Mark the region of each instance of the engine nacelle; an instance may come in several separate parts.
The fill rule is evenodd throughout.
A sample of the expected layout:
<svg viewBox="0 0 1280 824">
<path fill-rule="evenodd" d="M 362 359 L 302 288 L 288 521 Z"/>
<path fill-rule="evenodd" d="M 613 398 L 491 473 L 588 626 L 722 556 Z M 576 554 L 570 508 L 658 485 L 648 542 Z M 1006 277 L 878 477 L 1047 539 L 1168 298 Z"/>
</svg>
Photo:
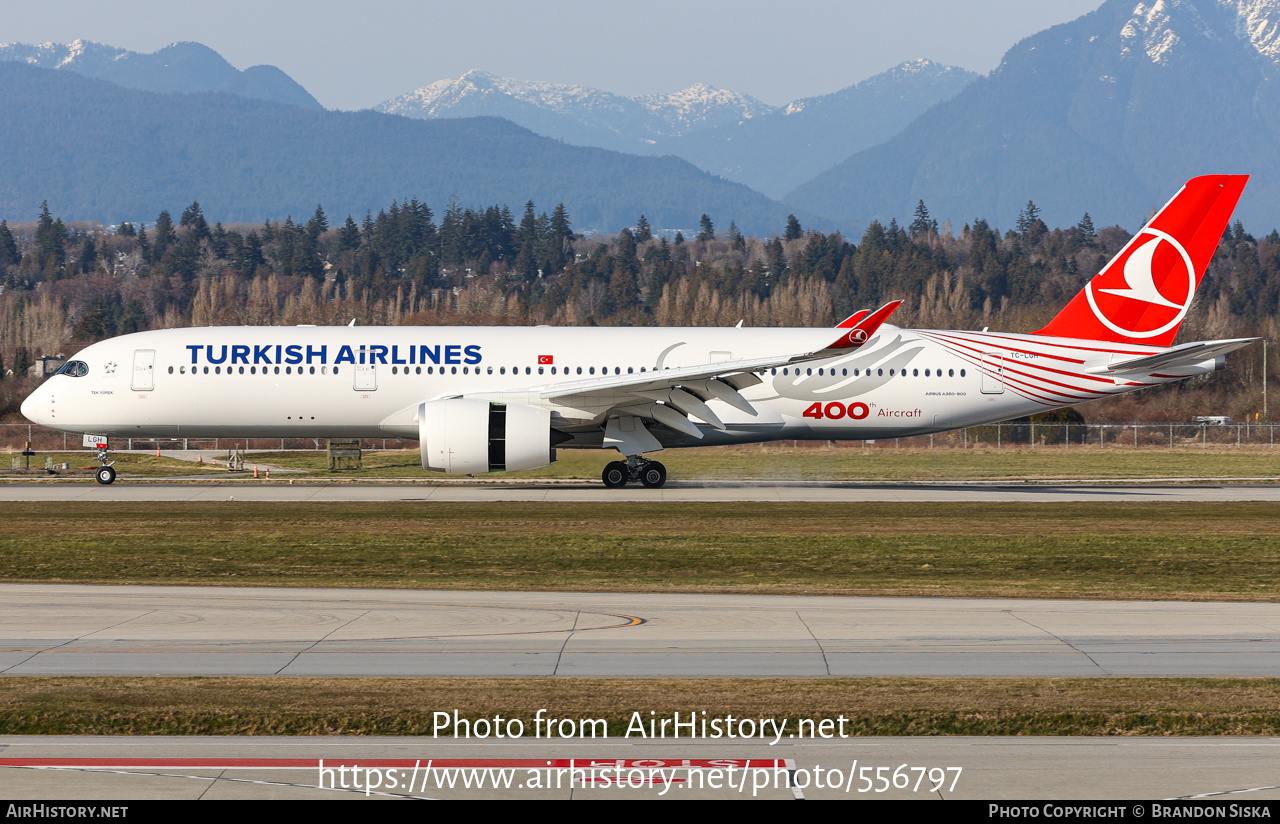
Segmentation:
<svg viewBox="0 0 1280 824">
<path fill-rule="evenodd" d="M 419 437 L 421 464 L 424 469 L 451 474 L 481 474 L 490 472 L 530 470 L 546 466 L 555 461 L 555 445 L 569 438 L 550 429 L 550 410 L 519 404 L 510 405 L 477 399 L 452 398 L 419 404 L 418 412 Z"/>
</svg>

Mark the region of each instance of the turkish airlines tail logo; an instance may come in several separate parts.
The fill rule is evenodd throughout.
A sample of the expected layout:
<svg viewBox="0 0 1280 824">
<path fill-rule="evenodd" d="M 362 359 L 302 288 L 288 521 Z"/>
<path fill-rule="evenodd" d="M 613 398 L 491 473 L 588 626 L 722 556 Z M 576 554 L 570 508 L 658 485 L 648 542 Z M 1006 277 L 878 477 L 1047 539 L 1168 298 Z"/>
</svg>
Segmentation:
<svg viewBox="0 0 1280 824">
<path fill-rule="evenodd" d="M 1218 175 L 1193 178 L 1160 211 L 1047 326 L 1036 334 L 1082 339 L 1163 346 L 1171 345 L 1195 295 L 1195 291 L 1215 251 L 1248 177 L 1241 175 Z"/>
</svg>

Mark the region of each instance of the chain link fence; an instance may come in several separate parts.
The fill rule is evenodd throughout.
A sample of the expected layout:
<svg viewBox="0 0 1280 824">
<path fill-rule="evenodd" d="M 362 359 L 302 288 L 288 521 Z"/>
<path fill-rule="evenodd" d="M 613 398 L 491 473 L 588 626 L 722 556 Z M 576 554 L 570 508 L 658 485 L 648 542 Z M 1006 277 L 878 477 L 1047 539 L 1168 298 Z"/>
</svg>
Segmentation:
<svg viewBox="0 0 1280 824">
<path fill-rule="evenodd" d="M 1277 424 L 1267 423 L 1174 423 L 1034 424 L 1023 422 L 1005 422 L 932 435 L 862 441 L 776 441 L 772 445 L 824 447 L 932 448 L 936 449 L 1015 448 L 1145 448 L 1156 449 L 1248 447 L 1275 447 Z M 232 451 L 321 451 L 327 447 L 327 439 L 247 439 L 243 438 L 139 439 L 116 438 L 111 441 L 113 451 L 199 450 Z M 0 424 L 0 452 L 20 453 L 29 441 L 34 452 L 92 452 L 82 445 L 81 437 L 30 424 Z M 362 449 L 371 451 L 416 448 L 416 442 L 389 438 L 361 440 Z"/>
<path fill-rule="evenodd" d="M 322 451 L 326 449 L 328 439 L 299 438 L 278 439 L 252 438 L 134 438 L 112 438 L 110 443 L 112 451 L 133 451 L 153 453 L 157 450 L 242 451 Z M 0 424 L 0 452 L 21 452 L 29 441 L 34 452 L 90 452 L 95 451 L 83 446 L 81 435 L 66 433 L 31 424 Z M 365 450 L 390 450 L 410 448 L 403 440 L 387 438 L 383 439 L 364 439 L 361 446 Z"/>
</svg>

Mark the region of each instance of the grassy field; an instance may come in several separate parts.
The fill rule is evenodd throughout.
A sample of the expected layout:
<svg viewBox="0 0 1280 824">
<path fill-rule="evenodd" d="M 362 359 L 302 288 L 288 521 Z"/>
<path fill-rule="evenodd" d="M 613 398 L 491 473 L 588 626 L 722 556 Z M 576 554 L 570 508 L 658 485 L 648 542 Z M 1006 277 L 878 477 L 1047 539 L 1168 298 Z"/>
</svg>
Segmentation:
<svg viewBox="0 0 1280 824">
<path fill-rule="evenodd" d="M 1280 679 L 923 679 L 737 680 L 455 679 L 71 678 L 8 678 L 0 695 L 0 734 L 129 735 L 432 735 L 432 711 L 457 711 L 462 718 L 517 718 L 532 736 L 534 714 L 539 707 L 555 718 L 604 719 L 610 737 L 624 737 L 630 713 L 655 711 L 659 717 L 705 709 L 710 716 L 787 719 L 790 732 L 801 719 L 846 719 L 843 729 L 848 735 L 1280 735 Z"/>
<path fill-rule="evenodd" d="M 1184 478 L 1280 478 L 1280 451 L 1266 447 L 1162 449 L 1122 447 L 1055 447 L 988 449 L 897 449 L 890 447 L 799 447 L 773 445 L 695 448 L 663 452 L 660 456 L 673 480 L 758 480 L 923 481 Z M 253 452 L 246 455 L 246 465 L 261 464 L 300 470 L 305 474 L 278 475 L 272 481 L 302 477 L 343 481 L 380 478 L 430 480 L 443 477 L 421 470 L 417 449 L 364 452 L 362 470 L 329 472 L 324 451 Z M 191 476 L 208 479 L 235 477 L 225 470 L 147 453 L 113 453 L 122 479 Z M 514 480 L 551 478 L 598 480 L 604 464 L 619 457 L 614 452 L 595 450 L 558 450 L 559 461 L 543 469 L 519 473 L 493 473 L 483 478 Z M 75 468 L 91 466 L 89 453 L 48 453 L 56 463 L 69 462 Z M 0 453 L 0 468 L 11 467 L 13 453 Z M 32 459 L 33 466 L 43 467 L 45 452 Z M 12 472 L 0 470 L 0 477 L 16 477 Z M 70 474 L 90 478 L 89 470 Z"/>
<path fill-rule="evenodd" d="M 756 446 L 700 448 L 668 451 L 660 455 L 672 480 L 866 480 L 877 481 L 922 480 L 1191 477 L 1280 477 L 1280 453 L 1263 448 L 1232 450 L 1179 450 L 1115 448 L 1107 450 L 1056 447 L 1033 449 L 934 450 L 914 449 Z M 328 473 L 324 453 L 255 453 L 254 460 L 335 477 L 432 477 L 420 468 L 418 451 L 365 452 L 365 469 L 355 472 Z M 617 459 L 616 453 L 593 450 L 560 450 L 557 463 L 533 472 L 490 474 L 485 478 L 569 478 L 598 479 L 605 463 Z"/>
<path fill-rule="evenodd" d="M 550 590 L 1273 600 L 1280 596 L 1280 509 L 1267 503 L 1193 504 L 1010 504 L 642 503 L 614 504 L 438 503 L 63 503 L 7 503 L 0 539 L 0 581 L 136 583 Z"/>
</svg>

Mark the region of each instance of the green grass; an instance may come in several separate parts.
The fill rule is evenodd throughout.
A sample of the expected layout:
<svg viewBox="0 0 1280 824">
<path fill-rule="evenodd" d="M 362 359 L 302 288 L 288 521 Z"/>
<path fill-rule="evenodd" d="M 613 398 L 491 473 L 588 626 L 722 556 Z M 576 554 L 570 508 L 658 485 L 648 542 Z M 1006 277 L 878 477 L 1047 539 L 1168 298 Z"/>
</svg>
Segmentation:
<svg viewBox="0 0 1280 824">
<path fill-rule="evenodd" d="M 773 445 L 765 447 L 713 447 L 665 451 L 660 456 L 673 480 L 772 480 L 913 481 L 994 480 L 1174 477 L 1280 477 L 1280 453 L 1265 448 L 1193 450 L 1136 449 L 1120 447 L 1105 449 L 1046 447 L 1031 449 L 911 449 L 839 447 L 797 447 Z M 322 477 L 349 478 L 440 478 L 421 469 L 417 450 L 364 453 L 364 470 L 329 473 L 324 452 L 253 453 L 252 460 L 308 471 Z M 597 480 L 605 464 L 619 457 L 611 451 L 587 450 L 559 450 L 557 462 L 543 469 L 519 473 L 494 473 L 482 477 L 494 479 L 572 478 Z"/>
<path fill-rule="evenodd" d="M 705 592 L 1263 600 L 1280 598 L 1280 507 L 1264 503 L 1188 504 L 1118 503 L 999 504 L 655 503 L 602 504 L 452 503 L 65 503 L 7 503 L 0 541 L 0 580 L 35 582 L 158 583 L 471 589 Z"/>
<path fill-rule="evenodd" d="M 22 677 L 6 679 L 0 698 L 0 735 L 432 735 L 432 712 L 457 710 L 461 718 L 520 718 L 531 737 L 536 710 L 544 707 L 553 718 L 605 719 L 610 739 L 624 737 L 631 712 L 669 717 L 674 711 L 706 710 L 709 716 L 785 719 L 791 732 L 802 719 L 831 720 L 851 736 L 928 735 L 1090 735 L 1129 736 L 1280 735 L 1280 679 L 753 679 L 652 680 L 640 679 L 313 679 L 265 678 Z"/>
</svg>

